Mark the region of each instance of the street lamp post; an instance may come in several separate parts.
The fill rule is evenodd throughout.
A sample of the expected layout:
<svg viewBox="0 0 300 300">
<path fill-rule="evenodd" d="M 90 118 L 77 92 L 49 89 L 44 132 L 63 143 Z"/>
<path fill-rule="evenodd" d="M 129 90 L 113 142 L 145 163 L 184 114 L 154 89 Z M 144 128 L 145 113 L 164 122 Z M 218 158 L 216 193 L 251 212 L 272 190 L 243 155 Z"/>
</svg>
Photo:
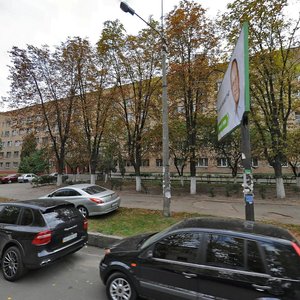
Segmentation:
<svg viewBox="0 0 300 300">
<path fill-rule="evenodd" d="M 160 36 L 162 44 L 162 116 L 163 138 L 162 142 L 163 146 L 162 156 L 163 158 L 163 215 L 169 217 L 170 215 L 171 191 L 170 177 L 169 166 L 169 138 L 168 115 L 168 100 L 167 89 L 166 66 L 166 59 L 167 55 L 166 42 L 164 37 L 163 30 L 160 32 L 156 29 L 149 23 L 136 13 L 132 8 L 122 1 L 120 4 L 120 8 L 125 12 L 138 17 Z M 163 27 L 163 15 L 162 17 L 162 29 Z"/>
</svg>

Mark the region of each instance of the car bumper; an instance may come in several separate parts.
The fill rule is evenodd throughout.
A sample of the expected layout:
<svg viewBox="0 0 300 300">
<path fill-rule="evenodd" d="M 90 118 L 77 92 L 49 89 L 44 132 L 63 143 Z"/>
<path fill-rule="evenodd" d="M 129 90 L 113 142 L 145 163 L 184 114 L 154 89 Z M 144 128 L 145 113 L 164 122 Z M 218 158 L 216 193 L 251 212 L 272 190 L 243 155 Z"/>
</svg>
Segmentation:
<svg viewBox="0 0 300 300">
<path fill-rule="evenodd" d="M 88 238 L 88 234 L 85 234 L 87 235 L 81 237 L 81 239 L 62 247 L 57 249 L 53 251 L 49 251 L 44 248 L 42 249 L 38 252 L 34 254 L 32 253 L 28 256 L 24 258 L 24 263 L 27 268 L 32 269 L 39 268 L 47 265 L 52 263 L 61 258 L 67 255 L 75 252 L 79 250 L 87 244 Z"/>
<path fill-rule="evenodd" d="M 89 212 L 89 216 L 105 214 L 115 210 L 119 208 L 121 200 L 120 197 L 119 197 L 114 200 L 103 204 L 101 204 L 90 206 L 88 208 Z"/>
</svg>

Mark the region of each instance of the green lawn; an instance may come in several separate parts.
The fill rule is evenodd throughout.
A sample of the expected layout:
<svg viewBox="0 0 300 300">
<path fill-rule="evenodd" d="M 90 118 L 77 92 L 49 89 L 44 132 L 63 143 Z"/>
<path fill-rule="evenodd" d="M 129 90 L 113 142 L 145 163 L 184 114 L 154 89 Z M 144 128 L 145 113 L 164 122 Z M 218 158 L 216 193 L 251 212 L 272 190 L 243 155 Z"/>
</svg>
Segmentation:
<svg viewBox="0 0 300 300">
<path fill-rule="evenodd" d="M 94 232 L 98 232 L 103 234 L 114 235 L 124 237 L 142 233 L 160 231 L 177 222 L 185 218 L 194 217 L 200 217 L 200 214 L 184 213 L 173 213 L 169 219 L 163 216 L 161 211 L 155 210 L 123 208 L 119 208 L 118 210 L 107 215 L 94 217 L 89 217 L 89 231 Z M 276 222 L 265 222 L 267 223 L 283 227 L 289 230 L 300 240 L 300 226 L 291 224 L 283 224 Z"/>
</svg>

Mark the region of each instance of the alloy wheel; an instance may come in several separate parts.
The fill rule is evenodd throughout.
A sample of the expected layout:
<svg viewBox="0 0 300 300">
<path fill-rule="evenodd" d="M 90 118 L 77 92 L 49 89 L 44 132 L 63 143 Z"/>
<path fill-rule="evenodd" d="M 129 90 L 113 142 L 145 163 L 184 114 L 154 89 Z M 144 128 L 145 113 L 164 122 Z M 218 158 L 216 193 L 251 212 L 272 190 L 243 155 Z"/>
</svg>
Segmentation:
<svg viewBox="0 0 300 300">
<path fill-rule="evenodd" d="M 113 280 L 110 285 L 110 295 L 113 300 L 127 300 L 131 299 L 131 287 L 127 280 L 126 280 L 123 278 L 117 278 Z"/>
</svg>

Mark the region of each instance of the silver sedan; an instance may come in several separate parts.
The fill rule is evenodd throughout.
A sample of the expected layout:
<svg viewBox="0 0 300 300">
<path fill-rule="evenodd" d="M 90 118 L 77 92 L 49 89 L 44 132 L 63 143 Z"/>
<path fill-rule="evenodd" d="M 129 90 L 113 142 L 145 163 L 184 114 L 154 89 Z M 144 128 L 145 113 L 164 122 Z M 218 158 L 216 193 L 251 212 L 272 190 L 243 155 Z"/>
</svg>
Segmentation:
<svg viewBox="0 0 300 300">
<path fill-rule="evenodd" d="M 60 188 L 49 194 L 39 198 L 44 199 L 65 200 L 70 202 L 74 204 L 84 217 L 105 214 L 115 210 L 120 206 L 120 197 L 113 191 L 97 185 L 89 184 L 76 184 Z"/>
</svg>

